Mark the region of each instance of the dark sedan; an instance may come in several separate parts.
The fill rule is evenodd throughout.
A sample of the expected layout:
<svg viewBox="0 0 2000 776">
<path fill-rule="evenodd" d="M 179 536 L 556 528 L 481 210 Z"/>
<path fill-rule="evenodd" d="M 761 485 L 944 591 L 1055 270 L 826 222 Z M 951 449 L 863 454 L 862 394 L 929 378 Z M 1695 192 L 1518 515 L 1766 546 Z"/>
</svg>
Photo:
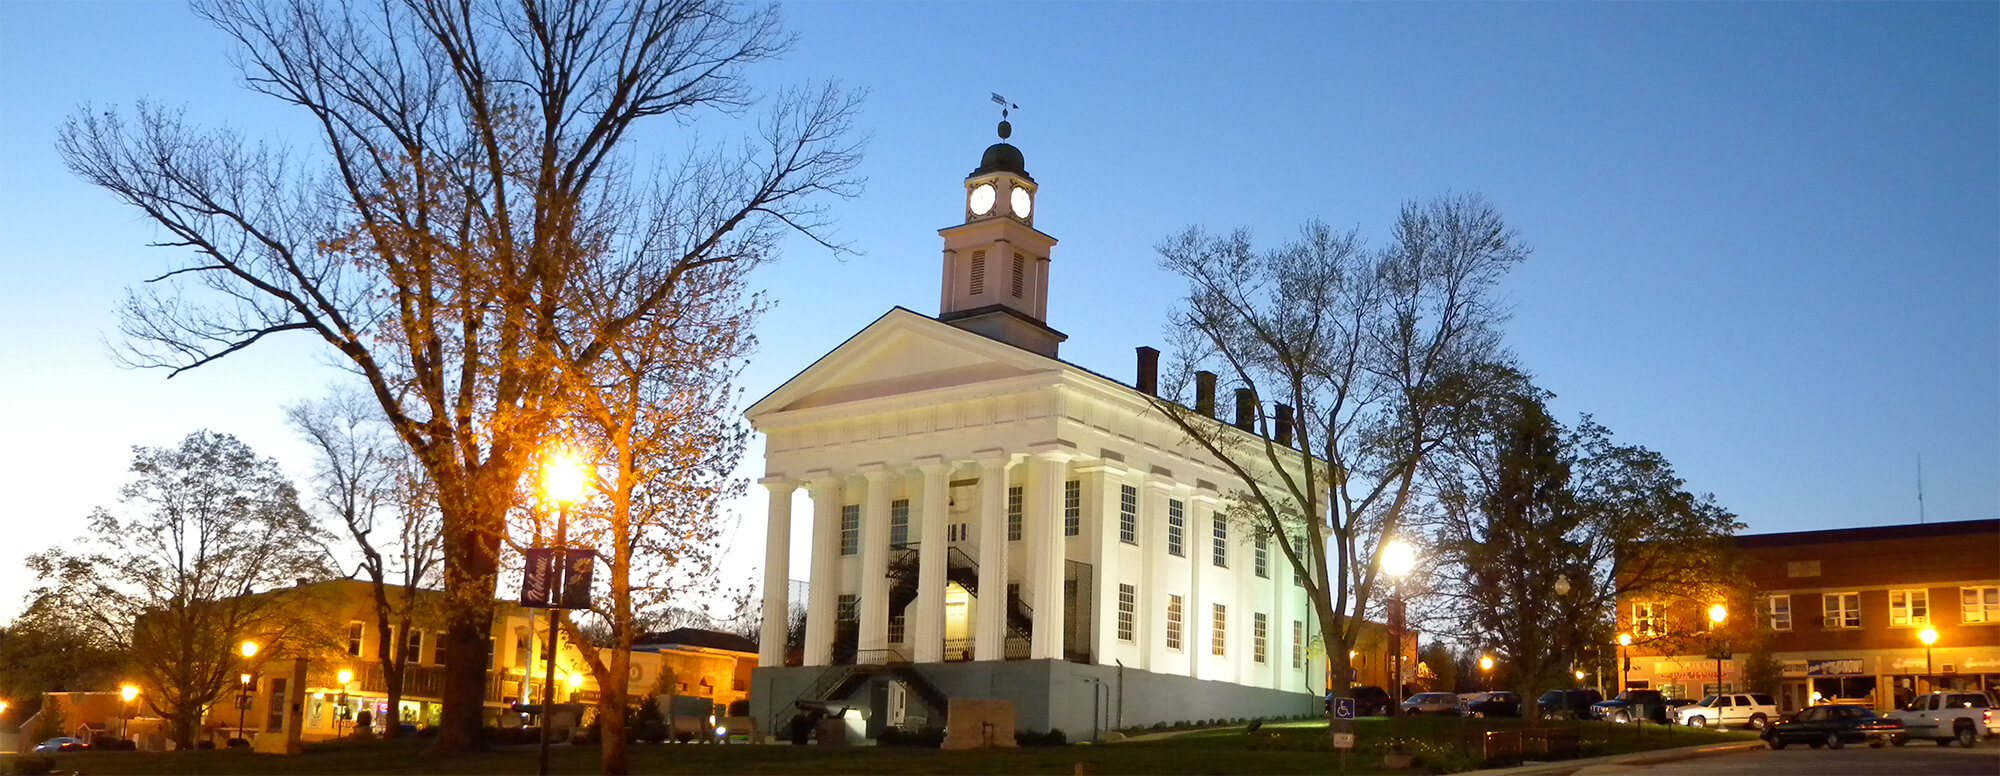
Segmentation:
<svg viewBox="0 0 2000 776">
<path fill-rule="evenodd" d="M 1481 693 L 1461 702 L 1460 713 L 1465 716 L 1476 717 L 1519 717 L 1521 710 L 1521 698 L 1512 692 L 1498 691 Z"/>
<path fill-rule="evenodd" d="M 1785 721 L 1768 727 L 1761 735 L 1771 749 L 1782 749 L 1790 743 L 1803 743 L 1813 748 L 1841 749 L 1845 744 L 1866 742 L 1872 747 L 1879 747 L 1886 743 L 1901 743 L 1907 739 L 1901 722 L 1879 716 L 1865 706 L 1833 704 L 1807 708 Z"/>
</svg>

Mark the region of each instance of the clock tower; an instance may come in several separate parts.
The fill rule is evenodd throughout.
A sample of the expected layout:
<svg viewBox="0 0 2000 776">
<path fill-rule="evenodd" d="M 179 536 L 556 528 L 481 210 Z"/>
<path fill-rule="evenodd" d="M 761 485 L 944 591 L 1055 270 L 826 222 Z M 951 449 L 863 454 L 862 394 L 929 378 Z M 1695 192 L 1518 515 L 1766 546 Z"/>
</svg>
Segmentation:
<svg viewBox="0 0 2000 776">
<path fill-rule="evenodd" d="M 1046 325 L 1047 284 L 1054 238 L 1035 229 L 1037 184 L 1027 172 L 1022 152 L 1005 141 L 1011 134 L 1011 125 L 1003 120 L 997 128 L 1002 141 L 986 148 L 979 166 L 964 180 L 964 223 L 939 230 L 944 242 L 940 321 L 1052 358 L 1066 336 Z"/>
</svg>

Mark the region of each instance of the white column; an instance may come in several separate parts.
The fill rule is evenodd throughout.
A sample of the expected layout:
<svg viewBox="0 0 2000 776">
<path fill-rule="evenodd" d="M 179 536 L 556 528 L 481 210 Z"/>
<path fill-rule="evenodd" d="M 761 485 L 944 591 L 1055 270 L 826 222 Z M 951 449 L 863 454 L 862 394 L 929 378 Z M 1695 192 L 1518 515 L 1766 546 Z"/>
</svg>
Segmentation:
<svg viewBox="0 0 2000 776">
<path fill-rule="evenodd" d="M 814 507 L 813 550 L 809 585 L 806 642 L 804 665 L 811 666 L 831 665 L 832 643 L 836 627 L 840 581 L 840 517 L 843 495 L 842 478 L 828 474 L 815 479 L 808 486 Z"/>
<path fill-rule="evenodd" d="M 1216 601 L 1207 584 L 1215 572 L 1213 564 L 1212 506 L 1186 502 L 1184 506 L 1185 548 L 1188 554 L 1188 597 L 1186 634 L 1189 663 L 1189 676 L 1193 678 L 1212 678 L 1213 670 L 1208 668 L 1215 660 L 1212 643 L 1213 625 L 1213 605 Z M 1231 620 L 1240 615 L 1230 611 Z M 1225 621 L 1225 628 L 1234 623 Z"/>
<path fill-rule="evenodd" d="M 761 481 L 768 493 L 767 541 L 765 563 L 759 666 L 781 666 L 785 664 L 786 640 L 789 621 L 788 588 L 792 495 L 797 485 L 781 478 L 771 477 Z"/>
<path fill-rule="evenodd" d="M 1167 553 L 1165 520 L 1166 506 L 1164 484 L 1154 475 L 1139 475 L 1141 482 L 1139 486 L 1138 541 L 1141 559 L 1141 573 L 1138 578 L 1140 608 L 1162 613 L 1147 624 L 1142 636 L 1141 650 L 1146 656 L 1148 669 L 1164 673 L 1179 673 L 1175 664 L 1181 657 L 1174 654 L 1166 646 L 1167 621 L 1165 616 L 1170 594 L 1181 592 L 1181 586 L 1175 581 L 1171 563 Z M 1183 620 L 1183 636 L 1187 635 L 1185 606 Z"/>
<path fill-rule="evenodd" d="M 1078 468 L 1084 500 L 1083 531 L 1089 542 L 1093 568 L 1092 591 L 1093 598 L 1090 635 L 1093 663 L 1111 666 L 1119 657 L 1120 644 L 1116 637 L 1117 587 L 1121 580 L 1117 561 L 1121 544 L 1117 535 L 1117 487 L 1104 460 L 1095 459 Z M 1157 616 L 1140 608 L 1134 628 L 1143 628 L 1148 619 Z"/>
<path fill-rule="evenodd" d="M 1063 510 L 1068 454 L 1059 452 L 1045 452 L 1034 455 L 1024 519 L 1029 541 L 1031 594 L 1033 598 L 1034 624 L 1031 642 L 1031 657 L 1035 659 L 1062 659 L 1064 651 L 1064 587 L 1066 551 Z"/>
<path fill-rule="evenodd" d="M 861 514 L 860 549 L 861 574 L 858 609 L 857 663 L 884 662 L 887 643 L 889 581 L 887 575 L 889 506 L 890 502 L 891 472 L 876 465 L 863 471 L 866 481 Z"/>
<path fill-rule="evenodd" d="M 947 524 L 950 467 L 939 458 L 920 460 L 923 480 L 918 551 L 919 568 L 918 588 L 912 632 L 914 636 L 914 661 L 921 663 L 942 662 L 948 553 Z"/>
<path fill-rule="evenodd" d="M 1006 629 L 1008 569 L 1008 549 L 1005 508 L 1009 459 L 1004 454 L 979 460 L 981 471 L 977 517 L 979 542 L 978 599 L 975 628 L 974 660 L 1003 660 Z"/>
</svg>

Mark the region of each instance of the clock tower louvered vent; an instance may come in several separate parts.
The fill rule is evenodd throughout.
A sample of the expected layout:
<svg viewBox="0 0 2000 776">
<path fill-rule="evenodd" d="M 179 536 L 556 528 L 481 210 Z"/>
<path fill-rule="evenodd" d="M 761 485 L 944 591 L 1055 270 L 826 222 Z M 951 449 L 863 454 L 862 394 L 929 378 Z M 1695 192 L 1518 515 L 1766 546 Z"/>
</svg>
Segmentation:
<svg viewBox="0 0 2000 776">
<path fill-rule="evenodd" d="M 1014 146 L 1001 141 L 987 148 L 980 165 L 964 181 L 964 223 L 939 230 L 944 242 L 942 290 L 939 319 L 984 336 L 1053 358 L 1066 336 L 1048 326 L 1046 307 L 1051 264 L 1049 254 L 1057 240 L 1036 229 L 1038 185 L 1026 169 L 1024 156 Z M 1004 269 L 1004 287 L 987 284 L 987 257 L 1012 260 Z M 1012 130 L 1003 120 L 1000 135 L 1004 141 Z"/>
</svg>

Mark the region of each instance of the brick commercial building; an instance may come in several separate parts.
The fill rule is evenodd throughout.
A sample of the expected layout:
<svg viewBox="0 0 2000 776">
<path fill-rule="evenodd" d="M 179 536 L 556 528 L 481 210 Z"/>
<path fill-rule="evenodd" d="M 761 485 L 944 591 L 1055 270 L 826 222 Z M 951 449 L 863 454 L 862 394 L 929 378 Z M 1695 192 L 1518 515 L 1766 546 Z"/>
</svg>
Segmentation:
<svg viewBox="0 0 2000 776">
<path fill-rule="evenodd" d="M 1745 690 L 1745 669 L 1753 654 L 1741 649 L 1745 641 L 1763 639 L 1777 676 L 1773 692 L 1783 711 L 1840 698 L 1888 710 L 1914 694 L 1934 689 L 2000 690 L 2000 519 L 1740 536 L 1736 542 L 1746 558 L 1745 601 L 1755 601 L 1755 619 L 1739 618 L 1706 635 L 1702 613 L 1711 603 L 1693 601 L 1631 601 L 1620 602 L 1619 630 L 1635 637 L 1628 676 L 1631 685 L 1691 697 L 1714 691 L 1719 658 L 1730 645 L 1738 648 L 1719 661 L 1721 682 L 1726 689 Z"/>
</svg>

